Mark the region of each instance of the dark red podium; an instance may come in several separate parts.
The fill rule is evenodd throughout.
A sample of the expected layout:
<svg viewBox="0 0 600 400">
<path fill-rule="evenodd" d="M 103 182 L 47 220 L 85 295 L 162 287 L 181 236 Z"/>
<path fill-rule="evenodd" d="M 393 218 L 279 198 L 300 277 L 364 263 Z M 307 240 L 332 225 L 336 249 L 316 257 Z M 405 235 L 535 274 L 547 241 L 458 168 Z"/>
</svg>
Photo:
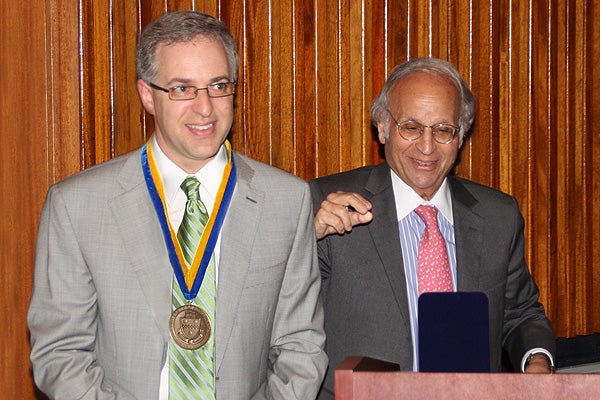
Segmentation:
<svg viewBox="0 0 600 400">
<path fill-rule="evenodd" d="M 600 399 L 600 375 L 590 374 L 568 374 L 536 375 L 497 373 L 427 373 L 399 372 L 394 365 L 371 359 L 359 357 L 348 357 L 335 371 L 335 400 L 409 399 L 414 400 L 456 400 L 485 399 L 489 400 L 562 399 L 588 400 Z"/>
</svg>

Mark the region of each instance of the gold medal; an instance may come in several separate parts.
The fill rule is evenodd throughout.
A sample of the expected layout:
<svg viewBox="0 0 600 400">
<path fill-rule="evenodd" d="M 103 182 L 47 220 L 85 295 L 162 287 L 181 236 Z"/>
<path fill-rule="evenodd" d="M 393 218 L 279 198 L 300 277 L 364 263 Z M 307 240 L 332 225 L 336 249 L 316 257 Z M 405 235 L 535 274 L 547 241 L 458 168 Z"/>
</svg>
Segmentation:
<svg viewBox="0 0 600 400">
<path fill-rule="evenodd" d="M 191 350 L 195 350 L 203 346 L 209 339 L 211 335 L 211 325 L 210 320 L 206 312 L 200 308 L 192 304 L 187 304 L 174 310 L 170 319 L 169 327 L 171 335 L 176 344 L 185 349 Z"/>
</svg>

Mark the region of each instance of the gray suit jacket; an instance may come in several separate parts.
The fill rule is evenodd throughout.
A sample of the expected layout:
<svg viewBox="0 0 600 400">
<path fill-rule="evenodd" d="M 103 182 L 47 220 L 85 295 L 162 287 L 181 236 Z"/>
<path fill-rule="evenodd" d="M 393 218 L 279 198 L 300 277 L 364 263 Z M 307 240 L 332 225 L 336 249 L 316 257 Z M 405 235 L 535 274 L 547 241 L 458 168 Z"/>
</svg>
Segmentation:
<svg viewBox="0 0 600 400">
<path fill-rule="evenodd" d="M 138 150 L 72 176 L 50 188 L 42 213 L 37 246 L 34 284 L 28 318 L 32 348 L 31 357 L 36 384 L 53 399 L 158 399 L 160 372 L 166 358 L 169 337 L 168 324 L 170 316 L 172 271 L 161 230 L 145 184 Z M 319 298 L 320 280 L 316 252 L 311 199 L 308 184 L 282 171 L 236 154 L 237 184 L 222 230 L 216 313 L 216 341 L 217 393 L 219 399 L 306 399 L 315 397 L 327 365 L 327 358 L 324 352 L 323 313 Z"/>
<path fill-rule="evenodd" d="M 366 356 L 399 364 L 402 370 L 411 370 L 413 356 L 405 275 L 389 166 L 385 163 L 317 179 L 311 182 L 314 207 L 318 207 L 327 194 L 338 190 L 358 192 L 372 203 L 374 218 L 371 223 L 353 228 L 350 233 L 343 235 L 331 235 L 318 242 L 320 264 L 323 281 L 322 289 L 325 312 L 326 350 L 330 359 L 330 366 L 319 398 L 325 399 L 332 398 L 334 369 L 348 356 Z M 482 291 L 488 296 L 490 312 L 490 345 L 492 371 L 502 370 L 502 354 L 504 350 L 512 364 L 517 370 L 526 351 L 538 347 L 554 352 L 554 333 L 538 299 L 539 291 L 531 277 L 524 258 L 523 220 L 515 199 L 496 190 L 462 179 L 448 177 L 453 205 L 457 258 L 458 291 Z"/>
</svg>

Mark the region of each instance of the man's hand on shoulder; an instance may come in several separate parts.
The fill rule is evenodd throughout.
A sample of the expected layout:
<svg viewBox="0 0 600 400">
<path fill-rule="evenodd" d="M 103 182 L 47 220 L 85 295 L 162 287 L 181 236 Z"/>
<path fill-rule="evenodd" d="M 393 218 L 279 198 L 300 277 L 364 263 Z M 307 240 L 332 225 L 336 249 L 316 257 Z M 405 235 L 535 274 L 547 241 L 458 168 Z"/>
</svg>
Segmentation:
<svg viewBox="0 0 600 400">
<path fill-rule="evenodd" d="M 370 202 L 357 193 L 339 191 L 329 194 L 321 204 L 320 208 L 316 211 L 314 221 L 317 240 L 334 233 L 342 234 L 351 231 L 353 226 L 370 222 L 374 218 L 371 210 L 372 206 Z"/>
</svg>

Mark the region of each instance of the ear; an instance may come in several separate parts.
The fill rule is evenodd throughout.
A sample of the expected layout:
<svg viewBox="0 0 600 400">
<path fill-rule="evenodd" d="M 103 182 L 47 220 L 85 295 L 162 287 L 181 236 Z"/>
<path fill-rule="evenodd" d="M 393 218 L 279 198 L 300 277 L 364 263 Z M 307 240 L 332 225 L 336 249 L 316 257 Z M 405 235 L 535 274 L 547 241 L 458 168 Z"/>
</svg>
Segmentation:
<svg viewBox="0 0 600 400">
<path fill-rule="evenodd" d="M 146 111 L 151 115 L 155 115 L 154 100 L 152 90 L 144 80 L 138 78 L 137 83 L 137 89 L 142 103 Z"/>
<path fill-rule="evenodd" d="M 378 133 L 378 137 L 381 144 L 385 144 L 386 140 L 386 124 L 383 122 L 378 122 L 377 125 Z"/>
<path fill-rule="evenodd" d="M 465 138 L 465 134 L 461 135 L 459 133 L 458 144 L 458 149 L 460 150 L 464 142 Z"/>
</svg>

